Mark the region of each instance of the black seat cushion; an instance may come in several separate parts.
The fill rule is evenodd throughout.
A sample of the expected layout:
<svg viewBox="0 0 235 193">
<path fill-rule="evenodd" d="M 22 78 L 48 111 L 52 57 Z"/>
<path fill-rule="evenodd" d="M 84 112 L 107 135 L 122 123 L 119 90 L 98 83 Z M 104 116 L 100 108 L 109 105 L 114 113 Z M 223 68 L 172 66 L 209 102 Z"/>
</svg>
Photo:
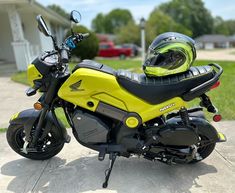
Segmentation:
<svg viewBox="0 0 235 193">
<path fill-rule="evenodd" d="M 140 74 L 134 73 L 124 70 L 118 70 L 116 76 L 118 81 L 121 86 L 131 93 L 135 95 L 149 103 L 154 104 L 162 103 L 163 102 L 174 97 L 181 96 L 186 93 L 191 89 L 209 80 L 215 76 L 215 72 L 211 66 L 202 66 L 198 67 L 192 67 L 186 72 L 174 75 L 163 77 L 148 77 L 144 74 Z"/>
</svg>

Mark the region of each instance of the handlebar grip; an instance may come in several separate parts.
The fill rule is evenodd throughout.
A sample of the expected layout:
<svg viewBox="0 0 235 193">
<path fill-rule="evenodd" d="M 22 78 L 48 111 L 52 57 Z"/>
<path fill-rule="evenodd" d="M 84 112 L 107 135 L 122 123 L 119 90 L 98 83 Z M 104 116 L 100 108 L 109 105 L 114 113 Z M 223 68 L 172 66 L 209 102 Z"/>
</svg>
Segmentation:
<svg viewBox="0 0 235 193">
<path fill-rule="evenodd" d="M 61 59 L 62 63 L 68 63 L 69 62 L 69 58 L 68 53 L 66 49 L 62 49 L 61 52 Z"/>
<path fill-rule="evenodd" d="M 89 37 L 90 34 L 88 33 L 84 33 L 86 34 L 82 34 L 83 38 L 85 38 Z"/>
</svg>

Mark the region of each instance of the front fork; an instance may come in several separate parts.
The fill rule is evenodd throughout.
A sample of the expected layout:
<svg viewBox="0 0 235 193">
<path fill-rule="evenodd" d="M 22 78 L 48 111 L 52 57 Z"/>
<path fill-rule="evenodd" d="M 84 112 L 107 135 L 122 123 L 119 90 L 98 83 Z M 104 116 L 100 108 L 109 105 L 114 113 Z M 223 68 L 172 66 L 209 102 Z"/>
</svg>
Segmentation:
<svg viewBox="0 0 235 193">
<path fill-rule="evenodd" d="M 43 108 L 40 114 L 39 120 L 37 125 L 35 129 L 35 132 L 32 139 L 32 145 L 35 145 L 37 142 L 39 138 L 39 135 L 43 127 L 44 121 L 47 115 L 47 114 L 52 107 L 53 109 L 52 103 L 53 105 L 53 100 L 55 99 L 57 91 L 59 81 L 57 76 L 53 77 L 49 88 L 47 92 L 39 99 L 41 100 L 40 102 Z"/>
<path fill-rule="evenodd" d="M 39 137 L 42 132 L 42 129 L 45 123 L 46 118 L 48 113 L 49 113 L 51 110 L 53 115 L 54 115 L 54 109 L 53 101 L 55 100 L 57 93 L 60 81 L 60 80 L 64 78 L 63 76 L 59 77 L 58 74 L 54 76 L 53 75 L 48 91 L 42 95 L 42 96 L 39 100 L 40 105 L 43 107 L 40 113 L 37 125 L 36 126 L 35 131 L 33 135 L 31 140 L 27 137 L 28 140 L 25 141 L 22 152 L 28 153 L 27 152 L 27 147 L 28 145 L 31 147 L 35 147 L 35 146 L 40 138 Z M 53 116 L 54 121 L 55 122 L 57 127 L 59 127 L 58 121 L 55 116 Z M 45 134 L 42 134 L 42 136 L 45 136 Z M 43 132 L 47 132 L 46 130 Z"/>
<path fill-rule="evenodd" d="M 45 118 L 46 118 L 48 111 L 48 109 L 47 108 L 43 108 L 42 112 L 40 114 L 39 120 L 37 125 L 35 129 L 35 132 L 32 139 L 32 146 L 34 146 L 37 142 L 39 138 L 39 135 L 43 126 Z"/>
<path fill-rule="evenodd" d="M 38 123 L 35 129 L 34 135 L 33 135 L 31 139 L 31 133 L 32 135 L 31 128 L 32 130 L 33 126 L 34 125 L 30 126 L 30 130 L 28 127 L 27 129 L 25 140 L 23 147 L 21 151 L 26 154 L 28 153 L 27 147 L 29 146 L 31 149 L 31 147 L 35 147 L 35 145 L 36 145 L 39 138 L 39 135 L 41 131 L 41 127 L 42 128 L 44 123 L 44 119 L 46 118 L 48 110 L 46 109 L 44 109 L 40 112 L 39 119 Z"/>
</svg>

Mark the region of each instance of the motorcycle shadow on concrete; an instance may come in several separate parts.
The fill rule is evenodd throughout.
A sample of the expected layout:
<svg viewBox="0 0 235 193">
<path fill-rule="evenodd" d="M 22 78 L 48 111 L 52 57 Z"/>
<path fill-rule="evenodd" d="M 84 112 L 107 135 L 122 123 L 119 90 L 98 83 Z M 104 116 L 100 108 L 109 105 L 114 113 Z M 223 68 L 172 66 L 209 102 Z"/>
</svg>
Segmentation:
<svg viewBox="0 0 235 193">
<path fill-rule="evenodd" d="M 125 193 L 160 192 L 182 192 L 189 193 L 191 187 L 197 188 L 201 188 L 200 183 L 197 183 L 197 179 L 201 176 L 217 172 L 216 168 L 203 162 L 187 165 L 174 165 L 170 166 L 159 162 L 153 162 L 145 160 L 142 158 L 132 158 L 128 159 L 124 158 L 118 158 L 114 166 L 109 183 L 108 189 L 102 189 L 102 185 L 104 178 L 104 171 L 108 168 L 109 163 L 107 158 L 103 162 L 99 162 L 96 155 L 92 154 L 89 156 L 80 158 L 70 162 L 66 163 L 66 160 L 56 157 L 46 161 L 33 161 L 25 159 L 20 159 L 6 163 L 1 169 L 2 176 L 15 176 L 8 185 L 7 190 L 15 193 L 32 192 L 39 192 L 45 193 L 49 192 L 64 193 L 98 192 L 103 193 L 108 192 L 112 193 L 116 192 L 120 193 L 125 192 Z M 40 163 L 42 167 L 40 171 L 38 170 Z"/>
</svg>

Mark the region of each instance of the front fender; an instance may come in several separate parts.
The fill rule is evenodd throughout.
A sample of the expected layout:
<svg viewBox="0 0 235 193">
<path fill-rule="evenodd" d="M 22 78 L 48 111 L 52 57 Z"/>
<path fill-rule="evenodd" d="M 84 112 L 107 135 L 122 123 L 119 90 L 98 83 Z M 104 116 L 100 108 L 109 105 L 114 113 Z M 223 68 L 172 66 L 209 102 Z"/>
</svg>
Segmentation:
<svg viewBox="0 0 235 193">
<path fill-rule="evenodd" d="M 22 125 L 24 128 L 26 136 L 26 141 L 30 141 L 31 137 L 31 130 L 38 120 L 41 112 L 41 109 L 40 111 L 33 109 L 28 109 L 15 114 L 14 114 L 9 122 L 12 125 Z M 46 117 L 44 121 L 45 125 L 43 134 L 42 134 L 41 138 L 45 137 L 50 131 L 52 129 L 56 130 L 54 132 L 58 133 L 61 138 L 61 140 L 66 141 L 67 139 L 67 132 L 65 127 L 59 122 L 59 126 L 57 123 L 54 119 L 51 112 L 48 112 Z"/>
</svg>

